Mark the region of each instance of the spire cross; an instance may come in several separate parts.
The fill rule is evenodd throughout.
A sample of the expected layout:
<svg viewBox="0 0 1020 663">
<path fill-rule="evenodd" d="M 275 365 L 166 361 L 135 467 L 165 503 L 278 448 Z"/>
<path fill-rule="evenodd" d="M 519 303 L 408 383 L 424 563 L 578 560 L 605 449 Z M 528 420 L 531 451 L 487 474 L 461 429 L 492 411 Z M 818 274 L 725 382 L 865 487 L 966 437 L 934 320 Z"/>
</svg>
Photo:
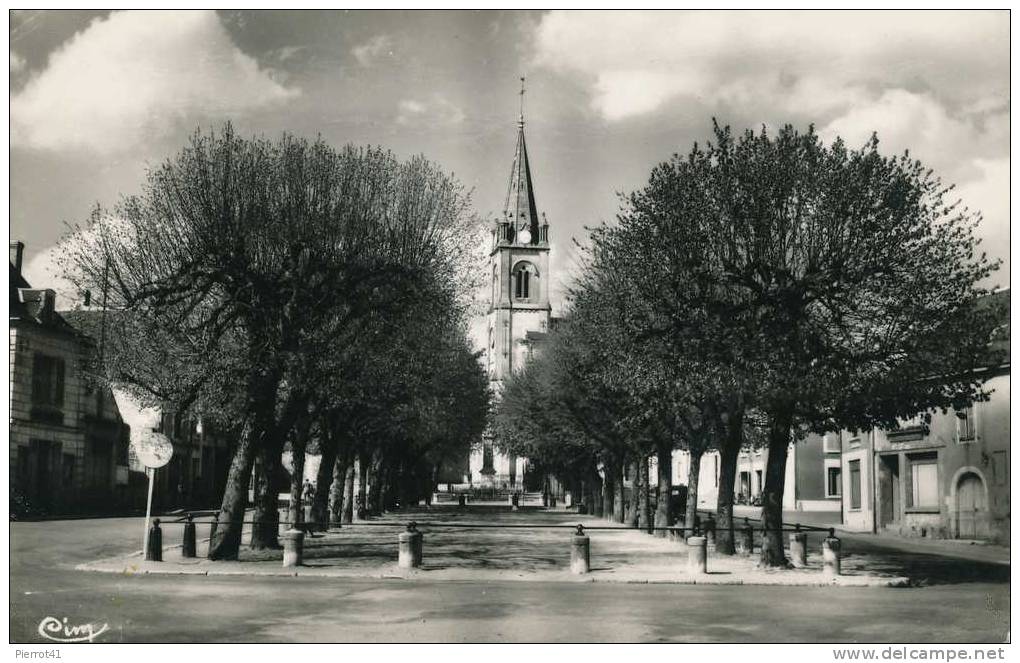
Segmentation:
<svg viewBox="0 0 1020 663">
<path fill-rule="evenodd" d="M 524 107 L 525 81 L 525 77 L 523 76 L 519 78 L 521 82 L 520 99 L 520 117 L 519 122 L 522 126 L 524 124 L 524 120 L 523 111 Z"/>
</svg>

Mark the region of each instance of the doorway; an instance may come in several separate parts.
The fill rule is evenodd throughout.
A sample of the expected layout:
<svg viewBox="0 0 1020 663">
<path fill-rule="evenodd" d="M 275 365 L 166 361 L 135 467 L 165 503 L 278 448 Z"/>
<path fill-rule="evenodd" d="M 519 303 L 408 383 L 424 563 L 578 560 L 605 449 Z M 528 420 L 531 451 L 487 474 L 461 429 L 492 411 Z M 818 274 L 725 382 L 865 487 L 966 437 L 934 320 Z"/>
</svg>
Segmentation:
<svg viewBox="0 0 1020 663">
<path fill-rule="evenodd" d="M 880 527 L 886 527 L 899 522 L 901 510 L 900 505 L 900 464 L 898 455 L 880 456 L 879 473 L 879 521 Z"/>
<path fill-rule="evenodd" d="M 957 526 L 957 538 L 966 539 L 973 539 L 982 538 L 985 534 L 984 529 L 987 513 L 987 506 L 986 493 L 982 479 L 971 471 L 961 475 L 957 485 L 956 496 Z"/>
</svg>

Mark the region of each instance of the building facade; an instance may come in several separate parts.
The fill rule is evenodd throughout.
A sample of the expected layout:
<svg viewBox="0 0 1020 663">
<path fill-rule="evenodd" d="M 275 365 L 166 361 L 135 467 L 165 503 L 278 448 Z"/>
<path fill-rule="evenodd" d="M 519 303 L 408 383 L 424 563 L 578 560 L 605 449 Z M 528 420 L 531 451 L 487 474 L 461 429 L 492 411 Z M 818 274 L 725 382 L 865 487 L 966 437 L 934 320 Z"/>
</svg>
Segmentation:
<svg viewBox="0 0 1020 663">
<path fill-rule="evenodd" d="M 519 371 L 530 355 L 537 339 L 549 331 L 551 312 L 550 298 L 549 227 L 543 216 L 539 217 L 526 144 L 523 113 L 518 124 L 517 142 L 502 217 L 494 224 L 489 257 L 489 271 L 491 275 L 490 304 L 487 317 L 486 366 L 492 393 L 498 399 L 504 379 Z M 470 457 L 468 484 L 500 488 L 517 488 L 522 485 L 527 460 L 502 454 L 492 433 L 487 433 L 480 448 Z"/>
<path fill-rule="evenodd" d="M 121 511 L 130 503 L 128 468 L 129 427 L 125 424 L 110 390 L 90 379 L 84 369 L 96 345 L 55 311 L 55 291 L 32 288 L 20 273 L 24 246 L 18 242 L 11 244 L 9 356 L 10 375 L 9 396 L 9 446 L 11 509 L 18 516 L 88 513 L 109 513 Z"/>
<path fill-rule="evenodd" d="M 784 510 L 818 512 L 832 522 L 839 522 L 841 517 L 840 447 L 837 434 L 823 436 L 812 434 L 789 445 L 784 480 Z M 739 454 L 734 485 L 734 499 L 736 504 L 756 504 L 761 497 L 768 458 L 768 449 L 745 449 Z M 703 455 L 700 468 L 698 497 L 699 507 L 715 509 L 718 500 L 721 459 L 718 451 L 709 451 Z M 674 450 L 672 460 L 672 485 L 686 485 L 688 481 L 689 453 L 682 450 Z"/>
<path fill-rule="evenodd" d="M 921 537 L 984 540 L 1008 543 L 1010 520 L 1009 491 L 1010 368 L 1008 349 L 1008 324 L 1003 323 L 1001 339 L 993 343 L 1007 354 L 995 365 L 982 370 L 984 390 L 990 394 L 989 399 L 958 410 L 930 412 L 926 422 L 921 416 L 903 421 L 896 430 L 847 431 L 841 432 L 841 466 L 843 486 L 843 523 L 850 529 Z M 1009 289 L 990 295 L 1009 310 Z"/>
<path fill-rule="evenodd" d="M 892 431 L 875 430 L 843 434 L 845 447 L 842 456 L 844 525 L 859 531 L 886 532 L 917 537 L 989 540 L 1008 543 L 1010 517 L 1009 496 L 1009 367 L 1000 367 L 989 375 L 984 387 L 991 391 L 990 399 L 959 410 L 932 413 L 928 423 L 916 417 Z"/>
</svg>

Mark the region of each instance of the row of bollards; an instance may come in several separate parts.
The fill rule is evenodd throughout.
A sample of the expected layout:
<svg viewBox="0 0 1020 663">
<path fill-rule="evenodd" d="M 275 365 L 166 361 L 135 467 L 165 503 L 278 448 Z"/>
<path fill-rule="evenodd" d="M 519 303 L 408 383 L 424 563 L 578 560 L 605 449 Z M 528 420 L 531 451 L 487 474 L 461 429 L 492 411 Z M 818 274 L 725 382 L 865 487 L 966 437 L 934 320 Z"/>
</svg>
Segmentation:
<svg viewBox="0 0 1020 663">
<path fill-rule="evenodd" d="M 689 575 L 707 574 L 708 547 L 715 544 L 715 525 L 710 519 L 705 522 L 704 533 L 688 537 L 685 541 L 688 549 L 687 565 Z M 403 568 L 420 568 L 423 556 L 423 535 L 417 528 L 417 523 L 412 520 L 398 536 L 398 567 Z M 576 574 L 590 573 L 590 538 L 585 532 L 583 525 L 578 524 L 571 540 L 570 570 Z M 292 527 L 282 534 L 284 567 L 295 567 L 303 564 L 304 531 Z M 838 576 L 841 572 L 841 542 L 830 527 L 827 537 L 822 541 L 823 575 Z M 800 531 L 799 525 L 790 535 L 790 562 L 796 569 L 807 566 L 807 533 Z M 162 534 L 159 518 L 153 520 L 145 553 L 145 561 L 162 561 Z M 196 532 L 193 516 L 189 513 L 184 528 L 182 557 L 193 559 L 196 555 Z M 736 536 L 735 547 L 738 554 L 752 555 L 754 546 L 753 529 L 745 518 L 745 525 Z M 669 539 L 683 541 L 683 528 L 669 530 Z"/>
</svg>

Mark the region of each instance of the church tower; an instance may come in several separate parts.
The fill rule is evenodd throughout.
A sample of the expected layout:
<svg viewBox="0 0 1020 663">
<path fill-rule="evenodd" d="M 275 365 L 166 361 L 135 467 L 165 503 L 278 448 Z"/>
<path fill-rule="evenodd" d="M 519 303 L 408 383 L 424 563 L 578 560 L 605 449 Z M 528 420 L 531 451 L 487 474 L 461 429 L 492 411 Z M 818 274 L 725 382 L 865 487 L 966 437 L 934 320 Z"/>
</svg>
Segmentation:
<svg viewBox="0 0 1020 663">
<path fill-rule="evenodd" d="M 496 398 L 501 394 L 503 380 L 521 370 L 528 357 L 530 342 L 536 335 L 548 333 L 551 311 L 549 296 L 549 228 L 544 216 L 539 216 L 525 138 L 523 106 L 524 82 L 522 77 L 521 106 L 516 145 L 503 211 L 493 228 L 488 266 L 491 280 L 489 309 L 487 319 L 487 369 L 492 390 Z M 525 460 L 503 456 L 494 450 L 494 439 L 488 434 L 484 441 L 482 453 L 474 455 L 471 460 L 472 479 L 476 477 L 481 484 L 520 488 L 525 466 Z"/>
</svg>

